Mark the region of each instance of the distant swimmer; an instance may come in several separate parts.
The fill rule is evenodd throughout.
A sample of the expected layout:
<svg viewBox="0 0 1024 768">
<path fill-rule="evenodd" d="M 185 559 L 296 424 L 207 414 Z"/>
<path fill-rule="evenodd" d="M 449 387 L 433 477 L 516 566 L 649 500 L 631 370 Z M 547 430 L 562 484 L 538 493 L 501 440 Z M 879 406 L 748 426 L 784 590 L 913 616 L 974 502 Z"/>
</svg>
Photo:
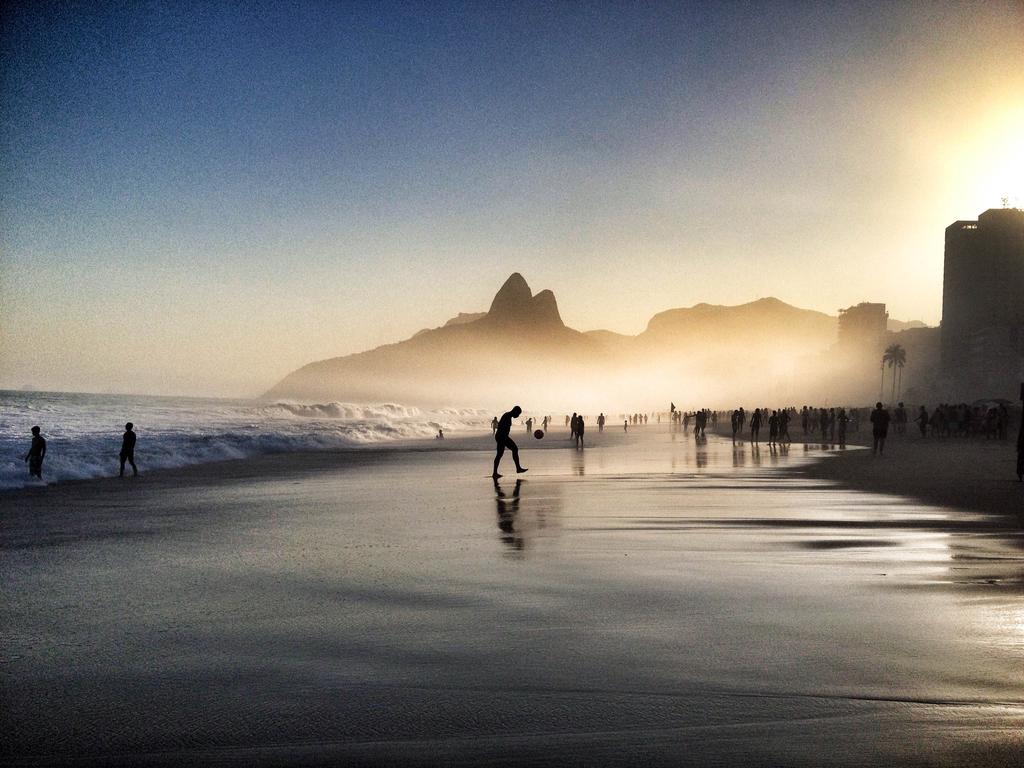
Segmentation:
<svg viewBox="0 0 1024 768">
<path fill-rule="evenodd" d="M 134 453 L 137 437 L 133 430 L 133 423 L 129 422 L 125 426 L 125 432 L 123 436 L 122 446 L 119 457 L 120 461 L 120 476 L 123 478 L 126 461 L 132 468 L 133 472 L 133 476 L 138 476 L 138 471 L 134 459 Z"/>
<path fill-rule="evenodd" d="M 518 473 L 526 472 L 527 468 L 522 467 L 519 460 L 518 446 L 510 437 L 511 428 L 513 419 L 519 417 L 523 411 L 517 404 L 512 410 L 503 414 L 498 423 L 495 434 L 495 439 L 497 444 L 492 477 L 497 478 L 501 477 L 498 471 L 500 461 L 506 448 L 510 449 Z"/>
<path fill-rule="evenodd" d="M 873 442 L 872 453 L 881 455 L 883 453 L 889 425 L 891 418 L 889 412 L 884 409 L 881 402 L 877 402 L 875 407 L 870 416 L 870 420 L 873 426 Z"/>
<path fill-rule="evenodd" d="M 29 464 L 30 476 L 42 479 L 42 466 L 44 458 L 46 454 L 47 446 L 46 440 L 40 435 L 40 426 L 32 426 L 31 431 L 33 436 L 30 449 L 23 460 Z"/>
</svg>

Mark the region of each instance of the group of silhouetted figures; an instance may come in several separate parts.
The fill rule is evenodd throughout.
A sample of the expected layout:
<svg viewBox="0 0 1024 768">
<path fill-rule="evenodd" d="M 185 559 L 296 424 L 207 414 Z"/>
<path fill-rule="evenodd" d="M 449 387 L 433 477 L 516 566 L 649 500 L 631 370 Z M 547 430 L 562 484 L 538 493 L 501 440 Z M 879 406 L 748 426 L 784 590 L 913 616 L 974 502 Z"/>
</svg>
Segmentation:
<svg viewBox="0 0 1024 768">
<path fill-rule="evenodd" d="M 582 414 L 578 414 L 574 412 L 571 417 L 569 422 L 570 430 L 570 439 L 575 441 L 575 447 L 582 450 L 584 446 L 585 420 Z"/>
<path fill-rule="evenodd" d="M 43 464 L 47 451 L 47 440 L 41 436 L 41 428 L 37 425 L 31 428 L 32 441 L 28 452 L 23 459 L 29 466 L 30 477 L 42 479 Z M 130 465 L 134 476 L 138 476 L 138 471 L 135 461 L 134 454 L 137 437 L 133 423 L 129 422 L 125 426 L 125 431 L 122 438 L 122 447 L 119 455 L 120 467 L 120 476 L 123 477 L 126 464 Z"/>
<path fill-rule="evenodd" d="M 1004 440 L 1008 438 L 1010 423 L 1010 411 L 1004 403 L 993 404 L 988 406 L 970 406 L 965 403 L 954 405 L 945 403 L 936 406 L 930 415 L 926 406 L 920 406 L 917 417 L 913 421 L 917 423 L 921 438 L 930 436 L 941 438 L 953 437 Z"/>
<path fill-rule="evenodd" d="M 777 409 L 755 408 L 749 419 L 750 438 L 755 444 L 760 441 L 762 428 L 767 430 L 767 442 L 769 446 L 791 444 L 790 424 L 798 415 L 804 437 L 820 436 L 822 442 L 846 447 L 848 433 L 859 431 L 860 419 L 860 409 L 809 407 L 805 405 L 798 411 L 794 406 Z M 879 454 L 883 453 L 892 417 L 879 401 L 868 417 L 872 425 L 872 452 Z M 741 407 L 731 413 L 732 438 L 734 442 L 742 435 L 747 419 L 747 412 Z"/>
</svg>

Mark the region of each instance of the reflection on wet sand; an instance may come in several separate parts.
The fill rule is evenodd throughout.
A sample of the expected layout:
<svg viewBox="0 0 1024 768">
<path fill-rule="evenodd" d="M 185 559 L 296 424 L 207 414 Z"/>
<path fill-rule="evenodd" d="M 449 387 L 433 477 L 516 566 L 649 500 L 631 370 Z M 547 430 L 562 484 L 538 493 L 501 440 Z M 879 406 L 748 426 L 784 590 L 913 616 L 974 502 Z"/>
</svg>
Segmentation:
<svg viewBox="0 0 1024 768">
<path fill-rule="evenodd" d="M 494 488 L 498 527 L 501 533 L 500 539 L 507 548 L 503 553 L 514 556 L 520 554 L 527 548 L 530 538 L 547 530 L 561 510 L 561 484 L 541 480 L 527 481 L 517 478 L 510 488 L 494 478 Z"/>
<path fill-rule="evenodd" d="M 810 765 L 1018 765 L 1024 714 L 1022 533 L 1003 518 L 966 514 L 893 496 L 854 492 L 786 470 L 816 458 L 823 446 L 772 452 L 765 445 L 638 432 L 619 444 L 529 451 L 529 476 L 487 483 L 490 450 L 365 455 L 356 463 L 309 472 L 305 461 L 270 476 L 182 485 L 156 477 L 125 495 L 121 485 L 84 486 L 38 501 L 26 494 L 0 518 L 5 596 L 5 686 L 19 695 L 18 707 L 0 707 L 6 753 L 42 764 L 116 762 L 113 756 L 166 755 L 168 764 L 201 764 L 215 752 L 241 764 L 477 764 Z"/>
</svg>

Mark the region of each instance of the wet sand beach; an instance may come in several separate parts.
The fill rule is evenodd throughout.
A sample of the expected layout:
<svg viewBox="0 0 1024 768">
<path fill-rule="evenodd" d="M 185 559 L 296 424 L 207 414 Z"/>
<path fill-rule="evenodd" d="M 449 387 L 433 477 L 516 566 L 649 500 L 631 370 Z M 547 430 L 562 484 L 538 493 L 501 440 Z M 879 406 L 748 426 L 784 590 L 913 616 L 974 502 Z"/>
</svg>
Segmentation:
<svg viewBox="0 0 1024 768">
<path fill-rule="evenodd" d="M 653 426 L 588 436 L 591 447 L 576 453 L 557 432 L 539 443 L 517 435 L 529 473 L 490 481 L 490 436 L 362 451 L 275 456 L 112 480 L 28 489 L 1 495 L 3 760 L 14 765 L 566 764 L 571 765 L 1018 765 L 1024 744 L 1024 549 L 1017 519 L 851 487 L 868 475 L 866 450 L 838 456 L 800 445 L 781 452 L 711 437 L 704 444 Z"/>
</svg>

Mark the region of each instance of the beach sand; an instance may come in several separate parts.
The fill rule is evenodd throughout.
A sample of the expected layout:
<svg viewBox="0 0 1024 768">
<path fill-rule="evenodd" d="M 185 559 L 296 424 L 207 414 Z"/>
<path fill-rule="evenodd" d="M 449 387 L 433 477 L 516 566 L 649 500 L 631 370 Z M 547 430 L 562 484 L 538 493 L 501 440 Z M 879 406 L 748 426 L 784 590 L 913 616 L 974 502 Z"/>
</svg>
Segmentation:
<svg viewBox="0 0 1024 768">
<path fill-rule="evenodd" d="M 1024 751 L 1024 563 L 1020 523 L 1008 510 L 973 498 L 1014 499 L 999 485 L 943 506 L 924 501 L 930 485 L 918 477 L 890 486 L 888 476 L 950 461 L 982 471 L 1002 454 L 953 454 L 950 446 L 891 447 L 883 461 L 854 448 L 841 454 L 801 445 L 774 452 L 713 437 L 704 443 L 651 426 L 587 436 L 592 447 L 577 453 L 558 432 L 538 442 L 517 434 L 530 473 L 490 481 L 490 436 L 333 453 L 271 456 L 128 478 L 65 484 L 0 495 L 3 576 L 2 753 L 5 764 L 223 765 L 366 764 L 423 765 L 1014 765 Z"/>
</svg>

